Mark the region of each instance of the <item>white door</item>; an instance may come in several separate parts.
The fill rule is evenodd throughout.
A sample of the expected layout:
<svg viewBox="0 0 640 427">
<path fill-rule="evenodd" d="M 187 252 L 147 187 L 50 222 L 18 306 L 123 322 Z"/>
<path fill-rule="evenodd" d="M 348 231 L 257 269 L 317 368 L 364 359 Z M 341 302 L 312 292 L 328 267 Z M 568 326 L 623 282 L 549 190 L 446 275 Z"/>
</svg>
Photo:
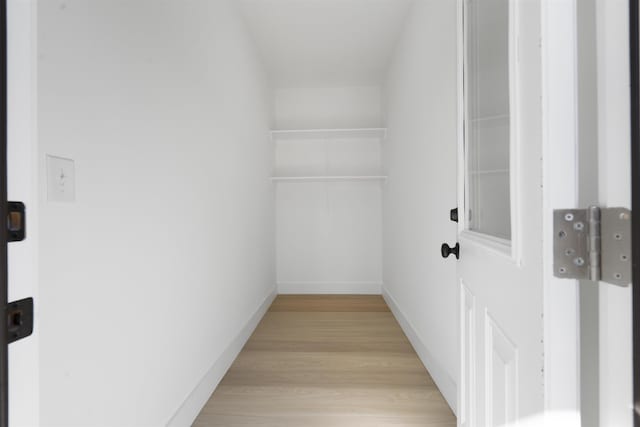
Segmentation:
<svg viewBox="0 0 640 427">
<path fill-rule="evenodd" d="M 542 208 L 541 55 L 540 1 L 490 0 L 463 0 L 463 14 L 464 112 L 464 131 L 459 139 L 459 228 L 460 258 L 458 262 L 458 283 L 460 295 L 460 332 L 462 361 L 460 375 L 459 426 L 501 426 L 542 415 L 544 409 L 543 366 Z"/>
</svg>

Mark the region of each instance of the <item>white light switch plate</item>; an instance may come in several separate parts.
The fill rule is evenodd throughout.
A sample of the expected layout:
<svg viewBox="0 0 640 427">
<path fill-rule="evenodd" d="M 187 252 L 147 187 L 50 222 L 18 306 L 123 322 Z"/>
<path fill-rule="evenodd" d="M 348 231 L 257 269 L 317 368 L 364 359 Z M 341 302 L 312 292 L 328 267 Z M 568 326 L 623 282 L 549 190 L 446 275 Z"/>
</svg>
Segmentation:
<svg viewBox="0 0 640 427">
<path fill-rule="evenodd" d="M 47 155 L 47 192 L 49 201 L 67 202 L 71 202 L 75 201 L 75 169 L 73 160 L 49 155 Z"/>
</svg>

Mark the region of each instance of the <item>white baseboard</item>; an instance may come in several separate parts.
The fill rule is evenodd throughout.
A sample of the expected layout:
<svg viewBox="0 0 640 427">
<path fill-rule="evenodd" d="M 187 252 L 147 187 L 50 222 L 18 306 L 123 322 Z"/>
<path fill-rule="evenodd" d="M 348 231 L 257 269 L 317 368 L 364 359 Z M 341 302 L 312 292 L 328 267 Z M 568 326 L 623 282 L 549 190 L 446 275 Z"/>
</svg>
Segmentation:
<svg viewBox="0 0 640 427">
<path fill-rule="evenodd" d="M 191 426 L 230 367 L 255 329 L 277 295 L 275 288 L 264 300 L 255 312 L 222 354 L 185 400 L 174 415 L 167 424 L 167 427 L 187 427 Z"/>
<path fill-rule="evenodd" d="M 382 283 L 376 282 L 278 282 L 278 290 L 279 294 L 367 294 L 380 295 L 382 291 Z"/>
<path fill-rule="evenodd" d="M 384 299 L 414 348 L 420 359 L 431 376 L 453 412 L 457 415 L 457 387 L 456 383 L 436 360 L 419 337 L 415 329 L 411 323 L 402 312 L 394 298 L 390 295 L 386 289 L 382 289 L 382 294 Z"/>
</svg>

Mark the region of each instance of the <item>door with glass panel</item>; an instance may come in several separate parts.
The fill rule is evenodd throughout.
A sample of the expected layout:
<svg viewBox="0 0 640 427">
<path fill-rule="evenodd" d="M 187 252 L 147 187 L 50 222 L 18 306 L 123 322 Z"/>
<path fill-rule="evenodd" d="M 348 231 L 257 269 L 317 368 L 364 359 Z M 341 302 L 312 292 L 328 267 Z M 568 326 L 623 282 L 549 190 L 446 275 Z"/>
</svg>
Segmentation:
<svg viewBox="0 0 640 427">
<path fill-rule="evenodd" d="M 460 0 L 461 74 L 459 162 L 459 238 L 458 284 L 460 295 L 460 322 L 461 362 L 458 415 L 460 426 L 501 426 L 541 416 L 543 411 L 542 234 L 541 99 L 540 0 Z"/>
</svg>

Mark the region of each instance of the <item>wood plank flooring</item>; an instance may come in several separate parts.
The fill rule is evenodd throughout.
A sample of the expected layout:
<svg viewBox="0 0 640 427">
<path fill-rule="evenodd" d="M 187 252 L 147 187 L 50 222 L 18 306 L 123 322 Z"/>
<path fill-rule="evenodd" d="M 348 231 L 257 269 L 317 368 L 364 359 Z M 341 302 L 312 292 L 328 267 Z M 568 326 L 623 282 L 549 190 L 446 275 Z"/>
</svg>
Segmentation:
<svg viewBox="0 0 640 427">
<path fill-rule="evenodd" d="M 233 426 L 312 427 L 378 427 L 387 426 L 456 427 L 456 419 L 425 369 L 397 322 L 380 296 L 303 296 L 279 295 L 194 423 L 194 427 Z"/>
</svg>

